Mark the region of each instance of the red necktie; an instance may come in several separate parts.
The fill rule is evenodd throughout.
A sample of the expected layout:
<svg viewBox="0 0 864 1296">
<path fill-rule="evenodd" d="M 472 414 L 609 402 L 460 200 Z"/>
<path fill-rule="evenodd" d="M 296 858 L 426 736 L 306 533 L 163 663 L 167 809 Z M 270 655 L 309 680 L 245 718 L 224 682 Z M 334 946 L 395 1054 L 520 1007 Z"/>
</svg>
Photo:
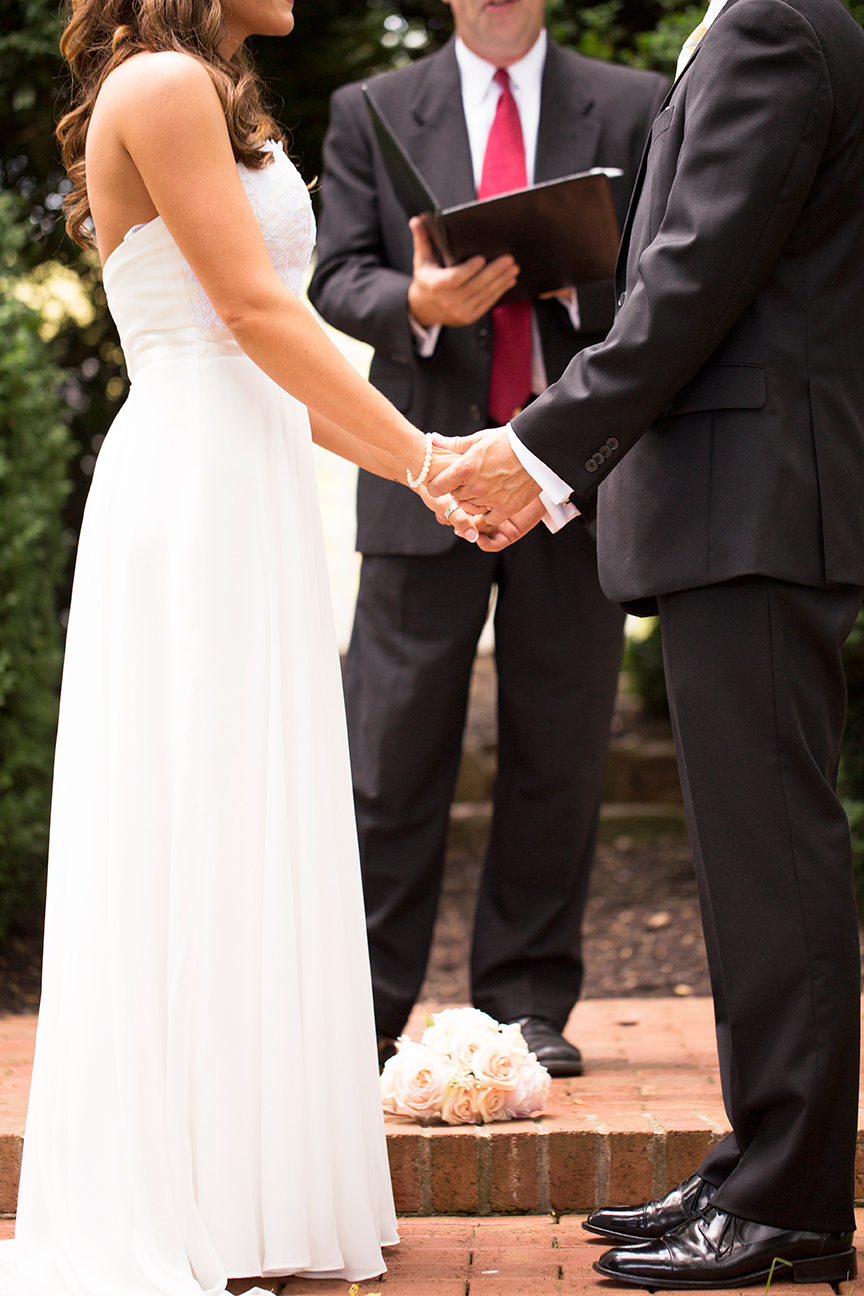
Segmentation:
<svg viewBox="0 0 864 1296">
<path fill-rule="evenodd" d="M 531 393 L 531 302 L 520 302 L 493 308 L 493 349 L 488 402 L 489 413 L 500 424 L 505 424 L 524 406 Z M 527 186 L 524 145 L 519 112 L 510 88 L 510 78 L 506 69 L 498 69 L 494 77 L 501 91 L 487 143 L 478 193 L 480 199 Z"/>
</svg>

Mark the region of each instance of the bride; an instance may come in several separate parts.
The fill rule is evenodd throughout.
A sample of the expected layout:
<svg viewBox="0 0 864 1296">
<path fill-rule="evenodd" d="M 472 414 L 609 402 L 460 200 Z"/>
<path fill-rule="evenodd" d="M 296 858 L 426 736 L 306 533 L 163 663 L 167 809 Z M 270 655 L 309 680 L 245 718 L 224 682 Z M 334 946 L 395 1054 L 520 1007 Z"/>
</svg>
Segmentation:
<svg viewBox="0 0 864 1296">
<path fill-rule="evenodd" d="M 315 238 L 309 197 L 265 111 L 241 45 L 249 34 L 286 35 L 294 25 L 290 0 L 76 0 L 62 46 L 78 83 L 78 103 L 59 127 L 70 180 L 69 229 L 81 243 L 95 227 L 109 304 L 120 331 L 133 386 L 99 456 L 82 532 L 70 619 L 56 758 L 42 1000 L 14 1241 L 2 1244 L 0 1290 L 27 1296 L 187 1296 L 222 1292 L 231 1278 L 299 1274 L 361 1281 L 384 1271 L 381 1247 L 398 1242 L 385 1146 L 345 727 L 312 458 L 312 440 L 381 475 L 423 482 L 432 444 L 349 367 L 296 296 Z M 467 539 L 476 539 L 472 521 L 445 501 L 430 501 Z"/>
</svg>

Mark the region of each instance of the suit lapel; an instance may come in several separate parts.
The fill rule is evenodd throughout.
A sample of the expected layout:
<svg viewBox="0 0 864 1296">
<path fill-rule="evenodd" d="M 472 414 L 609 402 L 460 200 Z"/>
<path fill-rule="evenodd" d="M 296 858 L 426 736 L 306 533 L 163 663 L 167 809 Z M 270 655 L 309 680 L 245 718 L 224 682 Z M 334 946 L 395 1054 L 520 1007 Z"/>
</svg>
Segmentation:
<svg viewBox="0 0 864 1296">
<path fill-rule="evenodd" d="M 647 160 L 650 147 L 650 134 L 644 148 L 639 168 L 629 204 L 623 228 L 616 262 L 615 279 L 616 296 L 622 292 L 624 287 L 630 240 L 635 212 L 639 201 L 644 182 L 647 166 Z M 671 89 L 664 103 L 664 109 L 668 104 Z"/>
<path fill-rule="evenodd" d="M 476 195 L 467 129 L 464 116 L 459 72 L 455 54 L 455 44 L 452 38 L 442 50 L 424 62 L 425 75 L 417 85 L 402 123 L 395 123 L 406 149 L 428 183 L 440 206 L 444 208 L 475 200 Z"/>
<path fill-rule="evenodd" d="M 538 131 L 534 180 L 540 182 L 590 169 L 596 162 L 601 126 L 592 113 L 593 102 L 572 65 L 558 45 L 550 39 L 548 43 L 541 90 L 541 107 Z"/>
<path fill-rule="evenodd" d="M 638 205 L 646 174 L 651 142 L 650 132 L 645 144 L 632 194 L 630 199 L 622 233 L 616 265 L 615 280 L 616 294 L 620 294 L 625 285 L 627 261 L 635 212 Z M 657 117 L 668 106 L 699 52 L 698 46 L 693 56 L 681 76 L 673 82 L 658 112 Z"/>
<path fill-rule="evenodd" d="M 615 276 L 616 292 L 620 292 L 624 287 L 630 240 L 635 213 L 644 183 L 651 140 L 650 135 L 643 152 L 636 181 L 630 201 L 620 244 Z M 670 103 L 692 68 L 702 49 L 705 38 L 696 49 L 693 55 L 679 77 L 672 84 L 663 103 L 657 113 L 662 112 Z M 724 11 L 737 1 L 727 0 Z"/>
</svg>

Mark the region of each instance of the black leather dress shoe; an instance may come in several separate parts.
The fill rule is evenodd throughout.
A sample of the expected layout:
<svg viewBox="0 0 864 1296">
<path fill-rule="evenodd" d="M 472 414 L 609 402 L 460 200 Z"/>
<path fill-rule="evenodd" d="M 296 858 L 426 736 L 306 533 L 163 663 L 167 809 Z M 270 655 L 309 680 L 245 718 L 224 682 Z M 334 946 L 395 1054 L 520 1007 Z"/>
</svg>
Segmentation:
<svg viewBox="0 0 864 1296">
<path fill-rule="evenodd" d="M 395 1039 L 384 1036 L 378 1036 L 377 1041 L 379 1068 L 379 1071 L 383 1070 L 385 1063 L 398 1052 Z"/>
<path fill-rule="evenodd" d="M 663 1198 L 639 1206 L 602 1208 L 594 1211 L 582 1225 L 587 1230 L 607 1238 L 627 1242 L 649 1240 L 661 1237 L 670 1230 L 686 1222 L 708 1205 L 716 1189 L 694 1173 Z"/>
<path fill-rule="evenodd" d="M 566 1041 L 554 1025 L 548 1020 L 531 1015 L 514 1020 L 520 1027 L 529 1051 L 533 1052 L 540 1063 L 555 1077 L 581 1076 L 583 1072 L 581 1053 L 578 1048 Z"/>
<path fill-rule="evenodd" d="M 767 1282 L 770 1276 L 777 1279 L 790 1278 L 797 1283 L 830 1283 L 838 1292 L 840 1283 L 857 1276 L 857 1254 L 852 1244 L 854 1235 L 781 1229 L 737 1218 L 709 1205 L 702 1213 L 656 1240 L 608 1251 L 592 1267 L 603 1276 L 649 1289 L 716 1289 Z"/>
</svg>

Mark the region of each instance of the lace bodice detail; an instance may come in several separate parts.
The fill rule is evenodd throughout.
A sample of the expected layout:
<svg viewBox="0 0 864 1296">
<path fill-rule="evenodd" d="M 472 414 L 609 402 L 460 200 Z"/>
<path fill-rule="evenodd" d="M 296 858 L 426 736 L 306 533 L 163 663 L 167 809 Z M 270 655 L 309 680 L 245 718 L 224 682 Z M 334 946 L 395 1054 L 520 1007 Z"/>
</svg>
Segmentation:
<svg viewBox="0 0 864 1296">
<path fill-rule="evenodd" d="M 309 194 L 299 173 L 279 143 L 269 142 L 262 147 L 273 155 L 273 161 L 258 171 L 238 165 L 240 177 L 263 235 L 272 264 L 282 282 L 294 293 L 298 294 L 315 245 L 316 227 Z M 225 328 L 188 263 L 184 263 L 192 297 L 191 311 L 196 325 L 206 331 Z"/>
</svg>

